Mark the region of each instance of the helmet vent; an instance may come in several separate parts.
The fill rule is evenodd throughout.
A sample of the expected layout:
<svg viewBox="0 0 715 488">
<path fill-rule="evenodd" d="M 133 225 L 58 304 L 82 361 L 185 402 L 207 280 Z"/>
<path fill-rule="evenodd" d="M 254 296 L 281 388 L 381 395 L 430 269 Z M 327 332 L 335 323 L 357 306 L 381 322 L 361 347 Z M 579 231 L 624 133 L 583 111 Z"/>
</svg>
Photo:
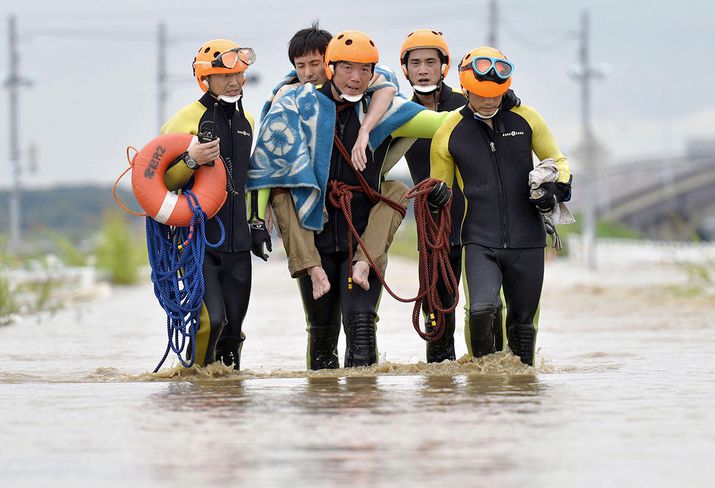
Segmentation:
<svg viewBox="0 0 715 488">
<path fill-rule="evenodd" d="M 204 50 L 204 52 L 205 54 L 209 52 L 211 49 L 210 45 L 209 47 L 208 45 Z"/>
<path fill-rule="evenodd" d="M 373 41 L 371 40 L 369 40 L 370 45 L 374 47 L 375 45 Z"/>
<path fill-rule="evenodd" d="M 345 42 L 346 45 L 351 45 L 353 42 L 353 40 L 351 39 L 347 39 Z"/>
</svg>

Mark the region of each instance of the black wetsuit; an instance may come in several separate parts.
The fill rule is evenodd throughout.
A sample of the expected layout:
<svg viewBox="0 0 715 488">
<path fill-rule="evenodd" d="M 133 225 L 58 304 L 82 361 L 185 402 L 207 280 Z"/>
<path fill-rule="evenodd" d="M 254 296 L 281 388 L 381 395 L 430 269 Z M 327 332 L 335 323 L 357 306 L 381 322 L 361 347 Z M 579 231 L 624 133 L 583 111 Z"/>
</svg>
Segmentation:
<svg viewBox="0 0 715 488">
<path fill-rule="evenodd" d="M 493 129 L 476 117 L 468 106 L 451 116 L 434 137 L 431 150 L 432 176 L 452 183 L 455 177 L 466 198 L 466 210 L 461 231 L 467 295 L 467 343 L 470 353 L 477 357 L 495 352 L 495 319 L 501 308 L 500 290 L 502 286 L 507 308 L 506 329 L 509 346 L 525 363 L 532 364 L 536 337 L 535 319 L 543 281 L 545 234 L 543 218 L 529 198 L 528 174 L 533 169 L 532 152 L 541 160 L 553 157 L 559 170 L 559 202 L 570 198 L 570 170 L 566 159 L 559 150 L 545 122 L 533 108 L 512 103 L 506 97 L 501 109 L 492 119 Z"/>
<path fill-rule="evenodd" d="M 253 135 L 253 118 L 243 110 L 241 102 L 233 103 L 219 102 L 214 121 L 214 106 L 216 99 L 207 92 L 201 99 L 183 108 L 168 121 L 162 129 L 162 133 L 185 132 L 195 134 L 208 129 L 220 138 L 220 152 L 230 171 L 234 192 L 229 191 L 226 201 L 215 217 L 207 222 L 206 235 L 209 242 L 219 242 L 221 231 L 217 218 L 222 221 L 224 229 L 224 242 L 215 249 L 206 248 L 204 267 L 205 293 L 196 342 L 196 362 L 203 366 L 220 359 L 238 369 L 240 364 L 240 350 L 245 337 L 242 328 L 250 297 L 252 268 L 250 251 L 251 241 L 247 218 L 246 200 L 244 190 Z M 192 173 L 183 162 L 179 162 L 167 172 L 165 179 L 169 188 L 177 188 L 186 184 Z"/>
<path fill-rule="evenodd" d="M 464 197 L 459 187 L 453 187 L 451 212 L 452 221 L 451 248 L 449 257 L 451 266 L 458 284 L 461 274 L 461 241 L 460 234 L 461 222 L 464 215 Z M 430 176 L 430 149 L 431 139 L 417 139 L 405 155 L 413 182 L 417 184 Z M 445 333 L 439 341 L 427 342 L 426 353 L 427 362 L 440 362 L 446 360 L 455 360 L 454 342 L 455 320 L 455 312 L 445 314 Z M 466 104 L 466 99 L 461 93 L 453 91 L 451 87 L 443 83 L 440 91 L 437 106 L 437 111 L 442 112 L 454 110 Z M 454 300 L 454 295 L 450 296 L 447 292 L 445 284 L 440 280 L 438 284 L 438 292 L 443 306 L 451 306 Z M 430 312 L 424 303 L 423 310 L 426 315 Z M 421 104 L 416 95 L 411 100 Z M 427 331 L 431 332 L 431 327 L 427 325 Z"/>
</svg>

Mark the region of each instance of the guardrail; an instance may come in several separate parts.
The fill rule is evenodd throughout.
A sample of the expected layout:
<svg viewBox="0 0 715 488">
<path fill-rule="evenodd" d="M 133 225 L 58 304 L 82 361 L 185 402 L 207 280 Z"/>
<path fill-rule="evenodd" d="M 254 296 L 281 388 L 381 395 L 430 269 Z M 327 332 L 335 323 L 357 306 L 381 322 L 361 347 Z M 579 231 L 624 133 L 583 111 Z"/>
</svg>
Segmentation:
<svg viewBox="0 0 715 488">
<path fill-rule="evenodd" d="M 685 242 L 638 240 L 604 238 L 596 240 L 596 262 L 604 264 L 676 264 L 680 263 L 703 264 L 715 264 L 715 243 L 709 242 Z M 568 240 L 568 252 L 569 259 L 579 263 L 585 263 L 587 254 L 584 243 L 580 235 L 569 235 Z"/>
</svg>

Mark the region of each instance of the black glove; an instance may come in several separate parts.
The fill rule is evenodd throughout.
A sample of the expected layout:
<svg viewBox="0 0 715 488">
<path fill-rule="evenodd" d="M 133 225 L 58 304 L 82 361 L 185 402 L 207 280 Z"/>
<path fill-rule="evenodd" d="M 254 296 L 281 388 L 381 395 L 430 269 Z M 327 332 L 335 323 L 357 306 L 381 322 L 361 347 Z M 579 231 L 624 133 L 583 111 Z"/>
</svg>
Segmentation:
<svg viewBox="0 0 715 488">
<path fill-rule="evenodd" d="M 441 208 L 450 200 L 452 192 L 448 185 L 445 182 L 441 181 L 434 185 L 429 193 L 427 197 L 427 202 L 429 207 L 431 211 L 435 211 Z"/>
<path fill-rule="evenodd" d="M 537 192 L 542 194 L 537 198 L 530 198 L 530 200 L 538 209 L 541 213 L 548 213 L 554 210 L 557 200 L 556 195 L 558 191 L 556 183 L 552 182 L 545 182 L 537 188 Z"/>
<path fill-rule="evenodd" d="M 271 237 L 269 232 L 267 231 L 264 219 L 256 218 L 249 222 L 251 233 L 251 250 L 254 255 L 266 261 L 268 260 L 269 255 L 268 253 L 272 251 Z"/>
</svg>

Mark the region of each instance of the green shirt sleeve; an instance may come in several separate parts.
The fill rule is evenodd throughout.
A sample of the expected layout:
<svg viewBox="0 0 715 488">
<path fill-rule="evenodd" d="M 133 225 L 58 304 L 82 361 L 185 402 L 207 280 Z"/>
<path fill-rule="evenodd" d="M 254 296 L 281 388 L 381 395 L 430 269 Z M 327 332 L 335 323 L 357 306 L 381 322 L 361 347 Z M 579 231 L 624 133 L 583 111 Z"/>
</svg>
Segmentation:
<svg viewBox="0 0 715 488">
<path fill-rule="evenodd" d="M 437 112 L 430 110 L 422 110 L 411 119 L 393 132 L 391 135 L 394 138 L 400 137 L 417 138 L 432 138 L 437 130 L 449 116 L 453 112 Z"/>
</svg>

